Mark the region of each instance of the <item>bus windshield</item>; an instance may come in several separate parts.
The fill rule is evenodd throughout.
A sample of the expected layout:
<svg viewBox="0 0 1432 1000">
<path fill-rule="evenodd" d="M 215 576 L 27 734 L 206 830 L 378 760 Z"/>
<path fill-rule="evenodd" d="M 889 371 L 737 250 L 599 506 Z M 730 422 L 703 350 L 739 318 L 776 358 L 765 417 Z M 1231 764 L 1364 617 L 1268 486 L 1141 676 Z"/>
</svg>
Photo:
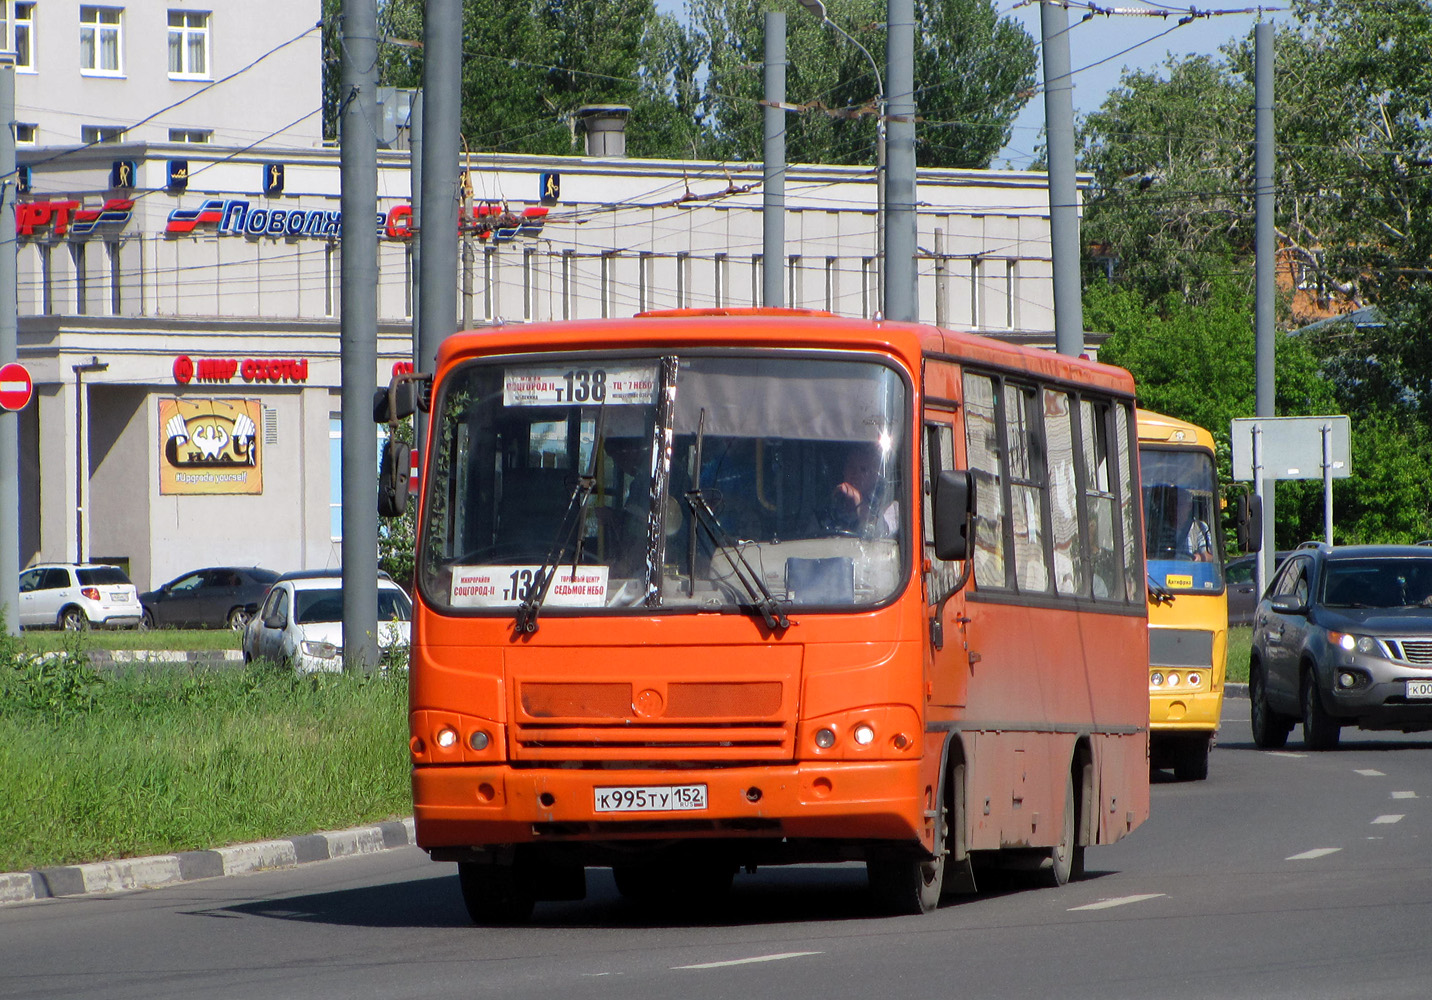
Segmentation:
<svg viewBox="0 0 1432 1000">
<path fill-rule="evenodd" d="M 1172 590 L 1219 591 L 1223 589 L 1221 548 L 1215 497 L 1216 480 L 1212 455 L 1200 450 L 1144 447 L 1140 450 L 1146 538 L 1146 556 L 1150 575 Z"/>
<path fill-rule="evenodd" d="M 744 612 L 767 601 L 790 607 L 838 609 L 873 606 L 893 598 L 904 579 L 908 544 L 908 387 L 895 368 L 882 362 L 770 352 L 750 355 L 633 357 L 550 355 L 470 361 L 444 380 L 432 411 L 435 442 L 431 459 L 419 577 L 426 599 L 438 610 L 511 613 L 544 575 L 551 574 L 542 613 L 598 613 L 622 608 Z"/>
</svg>

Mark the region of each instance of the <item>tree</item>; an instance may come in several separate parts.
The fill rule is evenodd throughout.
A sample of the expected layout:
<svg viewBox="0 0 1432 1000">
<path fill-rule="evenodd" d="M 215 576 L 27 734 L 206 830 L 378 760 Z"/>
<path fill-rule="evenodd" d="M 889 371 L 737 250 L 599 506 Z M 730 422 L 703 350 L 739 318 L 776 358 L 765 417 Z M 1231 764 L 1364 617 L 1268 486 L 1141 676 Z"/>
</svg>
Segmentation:
<svg viewBox="0 0 1432 1000">
<path fill-rule="evenodd" d="M 1012 19 L 999 16 L 990 0 L 915 0 L 916 44 L 917 161 L 921 166 L 985 167 L 1008 140 L 1012 121 L 1033 92 L 1036 59 L 1033 39 Z M 806 106 L 804 112 L 787 114 L 787 157 L 791 162 L 868 163 L 874 159 L 879 91 L 875 72 L 885 73 L 885 0 L 828 0 L 828 16 L 868 51 L 876 66 L 854 44 L 808 14 L 795 0 L 772 0 L 768 8 L 787 12 L 787 101 Z M 763 153 L 764 10 L 740 0 L 687 0 L 691 30 L 708 59 L 706 155 L 719 159 L 759 160 Z"/>
</svg>

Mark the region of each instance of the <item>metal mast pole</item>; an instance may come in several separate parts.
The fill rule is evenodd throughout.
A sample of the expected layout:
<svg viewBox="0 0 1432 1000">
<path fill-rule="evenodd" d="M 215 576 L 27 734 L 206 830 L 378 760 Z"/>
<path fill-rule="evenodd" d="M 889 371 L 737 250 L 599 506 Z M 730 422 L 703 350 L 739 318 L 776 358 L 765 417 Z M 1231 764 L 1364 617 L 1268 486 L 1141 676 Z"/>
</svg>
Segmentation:
<svg viewBox="0 0 1432 1000">
<path fill-rule="evenodd" d="M 14 55 L 11 37 L 5 37 L 0 55 L 0 365 L 18 361 L 17 278 L 15 206 L 17 189 L 15 144 L 13 127 L 15 95 Z M 18 592 L 19 554 L 19 413 L 0 409 L 0 613 L 3 617 L 5 630 L 12 635 L 18 635 L 19 596 Z"/>
<path fill-rule="evenodd" d="M 784 12 L 768 11 L 765 15 L 764 108 L 763 243 L 763 286 L 762 304 L 767 307 L 781 307 L 784 303 L 785 203 L 786 150 L 785 145 L 786 113 L 782 106 L 786 98 L 786 25 Z"/>
<path fill-rule="evenodd" d="M 1271 417 L 1275 415 L 1274 339 L 1275 257 L 1274 209 L 1274 124 L 1273 113 L 1274 79 L 1273 26 L 1268 22 L 1259 22 L 1255 28 L 1255 416 Z M 1256 560 L 1259 594 L 1263 591 L 1274 569 L 1276 542 L 1274 530 L 1276 480 L 1269 478 L 1262 482 L 1264 548 L 1260 559 Z"/>
<path fill-rule="evenodd" d="M 345 669 L 370 670 L 378 666 L 377 620 L 377 468 L 372 407 L 376 387 L 377 261 L 377 136 L 375 131 L 377 72 L 377 0 L 343 0 L 341 151 L 341 207 L 343 219 L 341 271 L 341 357 L 343 638 Z"/>
<path fill-rule="evenodd" d="M 1080 244 L 1076 178 L 1074 162 L 1072 80 L 1068 34 L 1067 9 L 1060 3 L 1044 0 L 1041 5 L 1041 18 L 1045 103 L 1056 350 L 1063 355 L 1080 356 L 1084 349 L 1080 268 Z"/>
<path fill-rule="evenodd" d="M 914 0 L 888 0 L 887 37 L 886 108 L 889 117 L 886 133 L 885 243 L 886 259 L 883 309 L 885 317 L 892 320 L 919 321 L 919 308 L 916 263 L 917 242 L 915 124 L 916 108 L 913 75 L 914 53 Z"/>
<path fill-rule="evenodd" d="M 422 217 L 419 235 L 421 250 L 419 351 L 417 366 L 420 371 L 433 372 L 439 346 L 456 328 L 458 312 L 458 235 L 460 198 L 459 177 L 460 87 L 462 48 L 462 0 L 427 0 L 425 7 L 423 85 Z"/>
</svg>

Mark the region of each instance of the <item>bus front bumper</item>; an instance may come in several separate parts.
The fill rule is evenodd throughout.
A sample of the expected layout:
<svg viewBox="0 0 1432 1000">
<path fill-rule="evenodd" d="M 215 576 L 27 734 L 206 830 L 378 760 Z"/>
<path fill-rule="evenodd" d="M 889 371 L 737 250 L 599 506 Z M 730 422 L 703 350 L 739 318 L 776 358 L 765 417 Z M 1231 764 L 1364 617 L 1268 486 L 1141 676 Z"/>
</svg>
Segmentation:
<svg viewBox="0 0 1432 1000">
<path fill-rule="evenodd" d="M 765 767 L 662 770 L 517 769 L 488 765 L 415 766 L 412 775 L 417 843 L 424 848 L 528 843 L 538 841 L 615 841 L 681 838 L 788 838 L 899 841 L 918 841 L 926 827 L 927 788 L 922 783 L 919 761 L 885 761 L 877 763 L 815 763 Z M 705 803 L 703 808 L 651 809 L 652 800 L 667 801 L 679 794 Z M 642 806 L 628 811 L 615 808 L 619 804 Z M 703 787 L 703 793 L 671 791 Z"/>
</svg>

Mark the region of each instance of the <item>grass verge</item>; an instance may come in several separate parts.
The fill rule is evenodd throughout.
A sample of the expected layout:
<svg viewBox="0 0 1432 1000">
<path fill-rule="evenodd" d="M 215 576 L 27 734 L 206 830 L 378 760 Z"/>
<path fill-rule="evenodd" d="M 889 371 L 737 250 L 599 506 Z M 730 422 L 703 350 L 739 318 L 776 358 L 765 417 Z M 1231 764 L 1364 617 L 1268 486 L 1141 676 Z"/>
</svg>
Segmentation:
<svg viewBox="0 0 1432 1000">
<path fill-rule="evenodd" d="M 1226 669 L 1226 681 L 1230 683 L 1248 683 L 1249 657 L 1251 647 L 1251 634 L 1252 630 L 1250 626 L 1235 626 L 1228 629 Z"/>
<path fill-rule="evenodd" d="M 0 802 L 12 804 L 0 810 L 0 872 L 198 849 L 374 822 L 402 816 L 411 810 L 407 759 L 406 674 L 299 676 L 267 665 L 228 671 L 151 670 L 140 673 L 96 673 L 75 647 L 39 663 L 22 653 L 14 639 L 0 636 Z"/>
<path fill-rule="evenodd" d="M 207 650 L 240 649 L 242 633 L 228 629 L 159 629 L 144 631 L 139 630 L 99 629 L 77 632 L 26 629 L 19 638 L 19 649 L 29 652 L 50 652 L 74 649 L 83 650 L 122 650 L 145 649 L 180 650 Z"/>
</svg>

